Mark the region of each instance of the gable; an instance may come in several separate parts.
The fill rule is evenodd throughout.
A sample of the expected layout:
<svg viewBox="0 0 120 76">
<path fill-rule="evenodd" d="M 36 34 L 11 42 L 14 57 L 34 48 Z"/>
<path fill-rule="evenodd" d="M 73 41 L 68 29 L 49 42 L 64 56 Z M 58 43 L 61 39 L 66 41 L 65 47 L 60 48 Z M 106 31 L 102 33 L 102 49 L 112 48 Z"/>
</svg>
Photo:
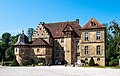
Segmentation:
<svg viewBox="0 0 120 76">
<path fill-rule="evenodd" d="M 68 23 L 67 25 L 64 29 L 63 31 L 73 31 L 73 29 Z"/>
<path fill-rule="evenodd" d="M 87 29 L 98 29 L 105 28 L 105 26 L 104 26 L 97 21 L 96 19 L 92 18 L 90 21 L 81 28 L 82 29 L 86 30 Z"/>
<path fill-rule="evenodd" d="M 37 28 L 34 32 L 33 34 L 33 38 L 46 38 L 50 37 L 50 35 L 45 27 L 41 24 L 39 24 Z"/>
</svg>

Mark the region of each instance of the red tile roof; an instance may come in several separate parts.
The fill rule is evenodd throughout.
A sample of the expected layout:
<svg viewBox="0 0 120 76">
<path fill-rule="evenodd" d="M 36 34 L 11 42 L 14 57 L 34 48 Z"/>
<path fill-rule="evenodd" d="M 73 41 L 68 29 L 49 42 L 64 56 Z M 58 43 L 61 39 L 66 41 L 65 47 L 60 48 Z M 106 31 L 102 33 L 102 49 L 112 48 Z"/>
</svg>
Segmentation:
<svg viewBox="0 0 120 76">
<path fill-rule="evenodd" d="M 96 19 L 92 18 L 90 21 L 81 28 L 82 29 L 86 30 L 87 29 L 98 29 L 105 28 L 105 26 L 104 26 L 97 21 Z M 95 24 L 95 26 L 91 26 L 91 22 L 94 22 Z"/>
<path fill-rule="evenodd" d="M 38 38 L 34 40 L 31 45 L 36 46 L 40 46 L 41 45 L 46 46 L 50 46 L 46 41 L 41 38 Z"/>
<path fill-rule="evenodd" d="M 78 35 L 79 37 L 80 35 L 81 34 L 79 29 L 81 28 L 77 21 L 71 21 L 69 22 L 64 22 L 52 23 L 44 24 L 44 25 L 48 30 L 49 28 L 49 30 L 51 34 L 54 38 L 60 37 L 64 37 L 63 29 L 64 31 L 64 29 L 67 25 L 67 24 L 71 25 L 74 30 Z"/>
</svg>

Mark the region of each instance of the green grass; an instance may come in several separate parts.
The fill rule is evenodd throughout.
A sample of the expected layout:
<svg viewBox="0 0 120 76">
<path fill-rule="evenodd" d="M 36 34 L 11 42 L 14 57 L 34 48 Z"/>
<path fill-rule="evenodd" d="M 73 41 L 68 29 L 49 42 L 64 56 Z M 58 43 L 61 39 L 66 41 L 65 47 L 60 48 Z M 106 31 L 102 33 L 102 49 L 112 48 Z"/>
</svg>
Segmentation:
<svg viewBox="0 0 120 76">
<path fill-rule="evenodd" d="M 0 65 L 2 65 L 2 62 L 0 62 Z"/>
<path fill-rule="evenodd" d="M 120 66 L 118 66 L 114 68 L 119 69 L 120 69 Z"/>
<path fill-rule="evenodd" d="M 116 69 L 120 69 L 120 66 L 115 67 L 113 66 L 81 66 L 81 67 L 94 68 L 107 68 Z"/>
</svg>

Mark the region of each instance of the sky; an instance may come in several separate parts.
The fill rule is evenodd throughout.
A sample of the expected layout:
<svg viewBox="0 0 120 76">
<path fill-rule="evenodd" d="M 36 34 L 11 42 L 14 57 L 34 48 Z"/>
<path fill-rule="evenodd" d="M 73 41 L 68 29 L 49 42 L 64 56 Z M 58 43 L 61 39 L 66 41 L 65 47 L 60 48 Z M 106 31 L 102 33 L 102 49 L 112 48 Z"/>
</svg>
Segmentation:
<svg viewBox="0 0 120 76">
<path fill-rule="evenodd" d="M 120 22 L 120 0 L 0 0 L 0 35 L 1 37 L 3 33 L 8 32 L 12 34 L 13 35 L 17 35 L 17 34 L 22 32 L 22 30 L 24 30 L 26 34 L 28 28 L 32 28 L 36 29 L 40 21 L 41 22 L 50 23 L 59 22 L 74 21 L 77 19 L 79 19 L 79 22 L 80 26 L 84 26 L 91 18 L 94 18 L 98 20 L 101 24 L 103 23 L 107 23 L 115 19 L 119 22 L 118 23 Z"/>
</svg>

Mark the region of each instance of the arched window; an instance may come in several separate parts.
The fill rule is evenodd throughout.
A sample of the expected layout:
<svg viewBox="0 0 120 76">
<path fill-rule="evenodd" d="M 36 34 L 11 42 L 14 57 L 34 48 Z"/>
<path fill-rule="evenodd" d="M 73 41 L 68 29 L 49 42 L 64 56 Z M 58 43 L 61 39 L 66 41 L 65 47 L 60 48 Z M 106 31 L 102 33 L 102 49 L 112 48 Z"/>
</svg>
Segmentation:
<svg viewBox="0 0 120 76">
<path fill-rule="evenodd" d="M 37 52 L 39 52 L 39 49 L 37 49 Z"/>
<path fill-rule="evenodd" d="M 85 61 L 88 61 L 88 58 L 85 58 Z"/>
</svg>

